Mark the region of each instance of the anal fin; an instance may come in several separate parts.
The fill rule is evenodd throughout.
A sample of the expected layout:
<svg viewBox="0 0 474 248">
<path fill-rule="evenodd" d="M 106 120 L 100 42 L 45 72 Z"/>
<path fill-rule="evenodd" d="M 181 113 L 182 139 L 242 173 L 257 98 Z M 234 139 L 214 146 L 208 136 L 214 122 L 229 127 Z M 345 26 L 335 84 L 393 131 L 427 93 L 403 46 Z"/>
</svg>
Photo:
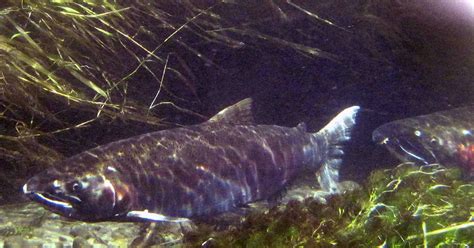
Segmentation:
<svg viewBox="0 0 474 248">
<path fill-rule="evenodd" d="M 125 218 L 128 220 L 134 221 L 155 222 L 172 222 L 174 223 L 187 222 L 191 220 L 187 218 L 173 217 L 172 217 L 146 211 L 131 211 L 129 212 L 128 212 Z"/>
</svg>

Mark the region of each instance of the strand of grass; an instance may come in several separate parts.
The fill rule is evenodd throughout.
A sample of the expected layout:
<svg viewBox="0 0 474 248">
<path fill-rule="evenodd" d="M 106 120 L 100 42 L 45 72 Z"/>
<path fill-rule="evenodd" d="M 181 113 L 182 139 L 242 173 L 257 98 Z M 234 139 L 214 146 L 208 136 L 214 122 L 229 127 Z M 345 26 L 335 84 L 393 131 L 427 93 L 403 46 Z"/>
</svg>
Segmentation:
<svg viewBox="0 0 474 248">
<path fill-rule="evenodd" d="M 51 86 L 53 85 L 47 82 L 52 81 L 56 83 L 58 83 L 53 75 L 48 75 L 48 79 L 47 80 L 43 80 L 38 78 L 27 72 L 20 66 L 13 62 L 9 63 L 19 72 L 23 74 L 23 76 L 19 75 L 16 77 L 19 79 L 34 86 L 38 86 L 43 89 L 49 92 L 50 92 L 63 96 L 68 96 L 68 99 L 76 99 L 70 94 L 65 94 L 61 88 L 57 89 Z M 42 69 L 38 70 L 42 72 Z"/>
<path fill-rule="evenodd" d="M 424 248 L 428 248 L 428 238 L 426 234 L 427 233 L 427 229 L 426 222 L 424 221 L 422 221 L 422 225 L 423 237 L 423 244 Z"/>
<path fill-rule="evenodd" d="M 7 15 L 5 17 L 18 31 L 21 35 L 20 36 L 24 38 L 27 42 L 28 43 L 39 52 L 42 54 L 46 54 L 45 53 L 42 49 L 28 34 L 28 32 L 27 32 L 21 27 L 12 19 Z"/>
<path fill-rule="evenodd" d="M 97 112 L 96 117 L 98 119 L 103 111 L 105 106 L 105 104 L 107 101 L 108 100 L 104 101 L 104 104 L 100 106 Z"/>
<path fill-rule="evenodd" d="M 185 27 L 194 21 L 199 17 L 205 13 L 205 11 L 209 11 L 210 10 L 219 4 L 220 4 L 220 2 L 213 5 L 205 10 L 200 12 L 192 17 L 179 27 L 167 37 L 157 46 L 151 51 L 150 51 L 137 42 L 131 37 L 124 33 L 119 30 L 118 30 L 111 26 L 110 27 L 123 36 L 142 49 L 147 53 L 147 57 L 142 60 L 138 65 L 132 72 L 136 72 L 141 67 L 142 67 L 145 62 L 151 57 L 158 59 L 158 61 L 163 62 L 163 60 L 155 54 L 159 49 L 160 49 Z M 121 81 L 126 79 L 132 76 L 134 74 L 129 73 L 126 77 L 124 77 Z M 105 23 L 103 23 L 107 25 L 109 24 Z"/>
<path fill-rule="evenodd" d="M 124 106 L 126 105 L 120 105 L 120 108 L 118 108 L 120 115 L 121 116 L 125 116 L 127 120 L 130 120 L 144 123 L 157 126 L 166 125 L 171 125 L 175 123 L 170 123 L 160 118 L 149 115 L 147 115 L 147 108 L 144 108 L 139 105 L 135 106 L 130 105 Z M 108 108 L 104 108 L 100 111 L 105 113 L 106 115 L 115 117 L 119 117 L 116 110 L 113 110 L 113 111 Z"/>
<path fill-rule="evenodd" d="M 87 15 L 71 13 L 74 17 L 78 17 L 82 19 L 94 19 L 94 18 L 98 19 L 102 22 L 104 22 L 103 17 L 107 15 L 113 15 L 117 16 L 122 19 L 124 19 L 123 15 L 121 15 L 121 12 L 131 9 L 131 7 L 121 8 L 123 9 L 109 11 L 104 13 L 98 14 L 89 8 L 85 6 L 78 3 L 73 3 L 78 6 L 84 11 L 88 13 Z M 111 49 L 89 29 L 85 29 L 87 30 L 83 30 L 91 37 L 93 37 L 93 40 L 97 42 L 101 47 L 108 50 L 113 53 L 115 52 Z M 111 38 L 114 37 L 114 34 L 102 28 L 98 27 L 96 26 L 98 25 L 90 24 L 92 25 L 87 25 L 93 27 L 101 33 L 107 37 Z M 113 21 L 113 19 L 109 17 L 109 21 Z M 115 6 L 110 6 L 111 8 L 115 8 Z M 125 24 L 127 23 L 126 21 Z"/>
<path fill-rule="evenodd" d="M 333 224 L 337 223 L 335 221 L 331 219 L 327 220 L 323 219 L 319 224 L 317 228 L 312 232 L 311 237 L 314 238 L 316 237 L 313 237 L 317 234 L 315 233 L 318 233 L 319 229 L 323 227 L 323 225 L 324 225 L 328 222 L 332 222 Z"/>
<path fill-rule="evenodd" d="M 81 42 L 89 50 L 89 54 L 102 54 L 104 50 L 108 51 L 113 54 L 114 50 L 108 46 L 103 40 L 99 38 L 95 32 L 89 27 L 94 27 L 98 26 L 96 23 L 92 22 L 88 25 L 84 25 L 81 20 L 79 23 L 76 19 L 73 19 L 75 29 L 79 32 L 73 34 L 69 37 L 74 37 L 75 42 Z M 66 31 L 70 34 L 72 30 Z M 98 45 L 98 49 L 94 44 Z M 107 33 L 109 31 L 103 30 Z M 103 31 L 99 33 L 104 33 Z M 110 39 L 110 36 L 107 37 Z"/>
<path fill-rule="evenodd" d="M 80 128 L 87 127 L 87 125 L 97 120 L 99 118 L 95 117 L 97 118 L 94 118 L 76 125 L 69 127 L 48 132 L 37 133 L 33 134 L 16 136 L 4 135 L 0 135 L 0 139 L 15 140 L 15 141 L 21 139 L 31 138 L 43 136 L 51 135 L 60 133 L 74 129 Z"/>
<path fill-rule="evenodd" d="M 167 66 L 167 71 L 175 72 L 175 76 L 176 74 L 180 80 L 186 84 L 186 86 L 187 86 L 191 88 L 190 85 L 189 80 L 183 75 L 175 69 L 169 66 Z M 176 99 L 183 101 L 187 101 L 187 100 L 178 96 L 171 91 L 169 91 L 165 85 L 164 83 L 162 86 L 162 90 L 163 90 L 170 96 Z M 157 82 L 161 82 L 161 81 L 151 69 L 145 64 L 143 64 L 142 67 L 149 72 L 152 76 Z M 123 82 L 123 80 L 121 80 L 114 84 L 115 85 L 111 88 L 116 88 L 119 84 Z M 192 92 L 196 95 L 195 91 Z M 138 58 L 137 56 L 137 60 L 139 60 Z"/>
<path fill-rule="evenodd" d="M 109 99 L 109 97 L 107 93 L 93 82 L 85 77 L 79 73 L 75 71 L 70 68 L 66 68 L 71 75 L 87 86 L 92 89 L 97 93 L 102 96 L 106 99 Z"/>
<path fill-rule="evenodd" d="M 80 5 L 84 10 L 92 12 L 93 13 L 87 14 L 82 14 L 79 12 L 69 7 L 63 6 L 61 6 L 59 7 L 65 9 L 65 11 L 60 11 L 59 13 L 69 16 L 71 16 L 83 18 L 101 18 L 105 16 L 111 15 L 115 15 L 121 12 L 127 11 L 127 10 L 131 9 L 131 7 L 127 7 L 117 10 L 110 11 L 98 14 L 93 12 L 93 11 L 85 7 Z"/>
<path fill-rule="evenodd" d="M 62 97 L 74 102 L 81 103 L 85 103 L 95 105 L 104 105 L 104 102 L 90 101 L 92 100 L 83 99 L 78 97 L 72 96 L 69 94 L 46 88 L 42 88 L 46 91 Z M 106 104 L 106 106 L 115 109 L 120 109 L 120 105 L 114 104 Z M 24 79 L 24 78 L 19 77 L 19 79 L 25 80 Z M 30 81 L 28 80 L 24 81 L 26 82 Z"/>
<path fill-rule="evenodd" d="M 169 60 L 169 55 L 170 57 L 169 53 L 166 58 L 165 64 L 163 69 L 161 78 L 159 83 L 159 87 L 155 96 L 150 105 L 148 109 L 151 110 L 155 106 L 154 104 L 158 97 L 161 91 L 163 84 L 165 75 L 167 68 L 167 67 Z"/>
<path fill-rule="evenodd" d="M 164 101 L 163 101 L 154 105 L 154 107 L 156 107 L 162 105 L 169 105 L 177 109 L 178 110 L 183 112 L 189 114 L 196 116 L 205 120 L 209 119 L 207 118 L 209 117 L 200 114 L 196 112 L 178 106 L 172 102 Z"/>
<path fill-rule="evenodd" d="M 418 174 L 430 175 L 434 175 L 441 172 L 445 171 L 445 169 L 436 170 L 431 172 L 425 172 L 420 169 L 421 170 L 410 172 L 409 171 L 409 175 Z"/>
<path fill-rule="evenodd" d="M 223 68 L 213 62 L 213 61 L 206 57 L 206 56 L 195 49 L 189 46 L 185 43 L 183 41 L 177 40 L 176 42 L 190 51 L 195 54 L 198 58 L 202 59 L 205 63 L 213 66 L 222 70 L 224 70 Z"/>
<path fill-rule="evenodd" d="M 88 50 L 93 50 L 94 46 L 91 42 L 91 40 L 101 43 L 103 48 L 108 48 L 103 45 L 103 42 L 94 35 L 90 30 L 90 28 L 83 28 L 84 26 L 91 27 L 96 27 L 97 23 L 90 21 L 95 18 L 80 18 L 76 17 L 72 18 L 69 16 L 60 13 L 56 9 L 47 7 L 35 11 L 36 16 L 41 15 L 45 15 L 50 22 L 49 25 L 47 20 L 42 19 L 42 24 L 54 27 L 54 30 L 58 30 L 58 34 L 63 34 L 63 37 L 67 37 L 72 38 L 75 42 L 80 43 L 88 48 Z M 45 29 L 41 27 L 37 24 L 30 18 L 30 22 L 37 27 L 38 31 L 45 32 Z M 64 22 L 75 22 L 71 25 L 59 25 L 58 20 L 64 20 Z M 56 35 L 50 32 L 47 34 L 49 38 L 55 39 Z M 68 12 L 75 12 L 80 13 L 80 12 L 69 7 L 71 10 Z M 55 13 L 59 13 L 59 15 L 54 17 L 50 15 Z M 86 37 L 84 34 L 89 35 L 92 39 Z M 121 17 L 123 17 L 118 13 L 116 14 Z M 50 27 L 46 30 L 52 30 Z M 96 14 L 95 12 L 91 12 L 92 14 Z M 61 45 L 61 42 L 56 43 Z M 86 7 L 79 5 L 86 9 Z M 59 32 L 60 29 L 63 32 Z"/>
<path fill-rule="evenodd" d="M 302 55 L 314 57 L 318 57 L 327 59 L 340 64 L 338 56 L 328 52 L 323 51 L 320 49 L 299 44 L 275 37 L 263 34 L 249 29 L 245 30 L 238 29 L 234 28 L 229 28 L 230 31 L 243 35 L 258 38 L 263 40 L 272 42 L 278 45 L 286 46 L 291 48 L 302 53 Z"/>
<path fill-rule="evenodd" d="M 387 189 L 381 192 L 378 196 L 378 198 L 382 197 L 383 194 L 388 193 L 392 193 L 396 191 L 401 184 L 402 183 L 402 179 L 400 178 L 396 178 L 398 179 L 395 179 L 390 182 L 385 186 Z"/>
<path fill-rule="evenodd" d="M 110 11 L 105 11 L 104 13 L 110 14 L 114 14 L 114 15 L 119 17 L 123 19 L 126 18 L 120 13 L 122 12 L 132 8 L 133 7 L 128 7 L 120 8 L 120 7 L 117 3 L 111 4 L 106 4 L 100 3 L 99 6 L 106 10 L 110 9 Z M 87 7 L 82 4 L 75 2 L 73 2 L 73 4 L 78 6 L 84 10 L 90 14 L 88 15 L 102 15 L 102 13 L 100 14 L 95 13 L 94 11 Z M 118 6 L 118 10 L 117 8 Z"/>
<path fill-rule="evenodd" d="M 158 80 L 152 71 L 146 67 L 145 63 L 147 62 L 150 56 L 150 54 L 148 54 L 146 58 L 145 58 L 141 60 L 137 58 L 139 57 L 132 52 L 120 41 L 120 42 L 125 49 L 130 52 L 133 56 L 139 60 L 139 65 L 131 72 L 113 85 L 111 89 L 115 88 L 121 83 L 127 79 L 135 74 L 141 67 L 145 67 L 153 76 L 157 81 L 161 81 L 162 80 Z M 181 28 L 186 26 L 186 23 L 179 28 L 171 35 L 167 37 L 168 38 L 151 52 L 154 53 L 160 48 L 164 45 L 164 43 L 171 39 L 172 35 L 178 34 L 176 33 L 183 29 Z M 183 76 L 180 72 L 170 67 L 167 67 L 167 70 L 169 70 L 175 73 L 180 79 L 186 83 L 188 80 L 187 78 Z M 192 20 L 189 20 L 188 23 L 197 18 L 198 16 L 199 15 L 192 17 Z M 161 58 L 159 58 L 161 63 Z M 171 92 L 166 91 L 169 93 Z M 189 83 L 186 84 L 189 85 Z"/>
<path fill-rule="evenodd" d="M 80 44 L 86 47 L 90 50 L 94 50 L 93 44 L 86 38 L 77 34 L 81 33 L 73 30 L 81 26 L 76 23 L 72 27 L 63 25 L 59 25 L 58 22 L 59 17 L 53 17 L 45 10 L 40 13 L 48 18 L 47 19 L 43 18 L 40 19 L 42 24 L 46 26 L 46 28 L 41 27 L 41 25 L 35 22 L 33 19 L 29 18 L 29 22 L 35 27 L 37 32 L 42 33 L 47 37 L 53 40 L 56 45 L 64 52 L 68 50 L 68 49 L 62 46 L 62 42 L 61 38 L 56 35 L 58 34 L 53 34 L 50 30 L 55 29 L 59 31 L 57 33 L 63 34 L 63 37 L 71 37 L 75 42 Z M 52 21 L 48 24 L 48 20 Z M 49 55 L 48 58 L 52 58 Z M 54 12 L 50 10 L 50 12 Z"/>
<path fill-rule="evenodd" d="M 94 28 L 103 34 L 110 37 L 113 37 L 113 34 L 105 30 L 98 27 L 94 27 Z"/>
<path fill-rule="evenodd" d="M 227 35 L 223 35 L 219 34 L 218 30 L 206 30 L 202 29 L 206 34 L 207 35 L 212 37 L 210 38 L 205 36 L 197 32 L 195 32 L 198 36 L 202 37 L 205 41 L 212 42 L 224 45 L 235 49 L 242 48 L 246 44 L 242 41 L 236 40 L 231 38 Z M 200 28 L 202 28 L 198 25 L 195 25 Z"/>
<path fill-rule="evenodd" d="M 367 212 L 370 206 L 371 209 L 374 205 L 375 207 L 375 202 L 372 201 L 370 196 L 367 205 L 361 208 L 361 209 L 355 216 L 352 220 L 347 226 L 347 229 L 354 230 L 360 229 L 363 224 L 364 226 L 364 223 L 362 221 L 362 219 L 366 217 L 365 212 Z"/>
<path fill-rule="evenodd" d="M 344 31 L 348 31 L 347 29 L 343 28 L 328 20 L 320 17 L 316 14 L 309 11 L 296 4 L 289 0 L 287 0 L 287 3 L 300 11 L 316 19 L 329 25 L 340 29 Z"/>
<path fill-rule="evenodd" d="M 67 71 L 74 77 L 100 95 L 104 96 L 106 100 L 109 99 L 109 94 L 104 90 L 98 86 L 89 79 L 85 78 L 86 77 L 82 75 L 87 75 L 93 78 L 98 81 L 100 81 L 96 78 L 95 78 L 94 74 L 88 71 L 85 74 L 84 70 L 87 70 L 91 68 L 91 67 L 83 63 L 76 62 L 73 57 L 69 56 L 68 55 L 67 61 L 63 60 L 60 61 L 61 65 L 61 68 L 66 70 Z M 83 74 L 81 74 L 76 71 L 79 71 Z M 78 75 L 73 75 L 76 74 Z"/>
<path fill-rule="evenodd" d="M 418 235 L 412 235 L 407 238 L 407 240 L 412 240 L 420 238 L 433 236 L 436 235 L 443 234 L 449 232 L 455 231 L 468 228 L 473 228 L 474 226 L 474 222 L 465 222 L 452 226 L 428 232 Z"/>
<path fill-rule="evenodd" d="M 439 200 L 447 204 L 443 205 L 429 205 L 428 211 L 429 210 L 431 210 L 423 215 L 430 217 L 434 217 L 445 216 L 446 214 L 450 214 L 455 208 L 452 204 L 442 199 Z"/>
<path fill-rule="evenodd" d="M 132 37 L 120 30 L 116 28 L 104 20 L 100 19 L 100 20 L 104 25 L 113 30 L 117 33 L 124 37 L 130 41 L 138 47 L 147 53 L 149 57 L 150 56 L 153 57 L 158 60 L 158 61 L 163 62 L 162 58 L 158 57 L 160 56 L 155 55 L 153 51 L 151 51 L 142 45 Z"/>
<path fill-rule="evenodd" d="M 95 118 L 92 119 L 67 128 L 59 129 L 51 132 L 31 134 L 32 135 L 25 135 L 17 137 L 14 136 L 0 135 L 0 138 L 11 140 L 17 140 L 20 138 L 28 138 L 54 134 L 78 128 L 84 127 L 94 121 L 99 119 L 102 112 L 104 112 L 109 115 L 115 115 L 116 113 L 104 108 L 109 104 L 103 103 L 100 107 Z M 121 108 L 123 113 L 127 116 L 127 119 L 134 120 L 154 125 L 163 124 L 170 125 L 173 123 L 168 123 L 158 118 L 153 117 L 133 112 L 131 112 L 127 108 L 134 109 L 133 107 L 129 106 L 126 108 Z"/>
<path fill-rule="evenodd" d="M 464 184 L 459 186 L 456 191 L 457 193 L 457 191 L 464 190 L 464 188 L 467 188 L 467 193 L 468 191 L 469 195 L 474 196 L 474 188 L 473 190 L 474 184 L 470 183 L 466 184 Z"/>
<path fill-rule="evenodd" d="M 77 102 L 87 103 L 95 105 L 100 105 L 105 104 L 102 102 L 92 101 L 75 96 L 70 93 L 66 93 L 61 89 L 56 89 L 51 87 L 51 84 L 44 80 L 42 80 L 25 71 L 25 70 L 15 63 L 11 63 L 11 65 L 25 76 L 25 77 L 18 76 L 18 78 L 24 82 L 29 83 L 35 86 L 39 86 L 46 91 L 60 96 L 72 101 Z M 40 72 L 48 74 L 48 79 L 58 84 L 56 78 L 50 73 L 46 73 L 44 68 L 39 70 Z M 112 104 L 107 104 L 107 107 L 118 108 L 118 105 Z M 39 64 L 35 68 L 42 68 Z"/>
<path fill-rule="evenodd" d="M 124 82 L 126 82 L 127 79 L 131 77 L 142 67 L 146 69 L 158 83 L 160 80 L 152 70 L 148 68 L 144 62 L 142 65 L 137 67 L 131 72 L 127 75 L 119 80 L 113 83 L 111 83 L 111 86 L 110 90 L 112 90 L 118 88 L 118 86 Z M 143 62 L 142 59 L 140 59 L 138 55 L 137 55 L 132 51 L 120 40 L 119 41 L 120 43 L 127 52 L 136 59 L 139 63 L 140 64 Z M 168 70 L 174 71 L 174 70 L 168 67 Z M 165 87 L 164 89 L 169 93 L 166 89 Z M 178 72 L 177 76 L 179 74 Z"/>
<path fill-rule="evenodd" d="M 139 70 L 148 60 L 151 55 L 149 55 L 145 58 L 143 59 L 139 59 L 137 55 L 135 54 L 132 55 L 139 60 L 139 62 L 137 66 L 130 72 L 115 83 L 114 84 L 113 88 L 117 87 L 123 82 L 132 77 L 135 73 L 139 71 Z M 158 60 L 158 62 L 164 63 L 163 62 L 163 60 L 159 57 L 153 54 L 153 57 Z M 124 44 L 120 41 L 120 42 L 125 49 L 130 52 L 130 49 Z M 147 53 L 151 53 L 151 51 L 149 51 L 145 48 Z M 129 37 L 129 39 L 134 39 L 130 37 Z M 179 72 L 176 73 L 179 75 Z"/>
<path fill-rule="evenodd" d="M 199 97 L 197 93 L 197 90 L 194 84 L 190 83 L 191 82 L 196 82 L 198 81 L 192 70 L 188 65 L 184 59 L 178 54 L 175 54 L 176 59 L 177 59 L 179 64 L 191 79 L 191 81 L 183 81 L 186 85 L 192 92 L 197 100 L 199 101 Z M 171 93 L 172 96 L 182 100 L 186 101 L 185 99 L 181 99 L 181 98 Z"/>
<path fill-rule="evenodd" d="M 230 38 L 228 35 L 221 35 L 219 32 L 225 31 L 221 26 L 226 20 L 221 18 L 221 17 L 210 11 L 200 10 L 202 9 L 195 8 L 196 11 L 200 11 L 202 12 L 215 21 L 213 22 L 202 20 L 199 22 L 192 22 L 194 28 L 189 27 L 191 26 L 186 26 L 187 30 L 188 30 L 205 41 L 207 42 L 211 42 L 224 45 L 225 46 L 233 48 L 242 48 L 245 44 L 244 42 Z"/>
<path fill-rule="evenodd" d="M 37 61 L 30 58 L 25 54 L 17 50 L 15 50 L 11 47 L 7 48 L 5 43 L 0 49 L 5 50 L 9 53 L 13 53 L 17 59 L 18 59 L 29 65 L 29 66 L 47 76 L 54 85 L 56 89 L 50 87 L 51 83 L 41 83 L 46 81 L 39 80 L 35 80 L 36 83 L 40 83 L 42 86 L 50 89 L 55 91 L 57 90 L 65 92 L 59 83 L 59 79 L 56 78 L 53 73 L 49 71 L 45 68 Z M 69 68 L 66 68 L 74 77 L 92 89 L 97 93 L 107 98 L 107 94 L 99 87 L 91 81 L 87 79 L 83 76 Z M 7 18 L 15 25 L 15 27 L 19 30 L 23 37 L 27 40 L 29 44 L 36 48 L 40 53 L 45 53 L 27 34 L 26 35 L 24 30 L 15 23 L 11 18 Z M 26 71 L 20 70 L 24 75 L 25 73 L 31 80 L 31 75 L 27 75 Z M 49 57 L 50 60 L 54 61 L 54 58 Z M 14 64 L 17 69 L 20 68 Z M 1 39 L 4 40 L 5 38 Z"/>
<path fill-rule="evenodd" d="M 51 88 L 49 81 L 55 82 L 57 83 L 58 81 L 54 75 L 43 67 L 42 74 L 48 74 L 48 79 L 46 80 L 40 79 L 37 74 L 36 76 L 26 72 L 26 70 L 21 70 L 25 77 L 21 78 L 24 82 L 31 83 L 37 86 L 38 83 L 44 83 L 41 88 L 47 91 L 61 96 L 65 98 L 74 102 L 79 102 L 100 105 L 101 109 L 105 107 L 105 106 L 123 110 L 124 105 L 121 106 L 117 105 L 105 104 L 105 102 L 90 101 L 82 98 L 75 95 L 71 95 L 71 91 L 64 91 L 63 89 L 59 89 Z M 98 94 L 106 97 L 106 92 L 90 81 L 86 81 L 83 76 L 79 77 L 76 72 L 75 77 L 87 85 L 95 91 L 100 93 Z M 133 113 L 133 119 L 138 119 L 142 121 L 144 119 L 139 117 L 139 114 L 134 113 L 133 106 L 132 109 L 124 111 L 129 113 Z M 62 68 L 62 61 L 50 57 L 53 61 L 53 63 L 60 64 Z M 81 36 L 74 37 L 79 40 L 77 41 L 83 40 Z M 83 34 L 85 32 L 91 35 L 91 33 L 87 30 L 83 30 Z M 75 61 L 71 65 L 78 67 L 78 65 Z M 21 69 L 24 67 L 17 64 L 17 68 Z M 85 45 L 89 47 L 92 43 L 88 43 L 83 45 Z M 51 32 L 47 32 L 47 35 L 52 36 Z M 60 58 L 64 56 L 60 53 L 58 53 Z M 79 25 L 73 25 L 81 27 L 80 23 L 75 23 Z M 36 65 L 29 65 L 35 69 Z M 153 124 L 156 124 L 156 120 L 152 120 Z M 55 22 L 51 22 L 51 24 L 55 25 Z M 28 62 L 25 58 L 27 65 L 29 61 Z M 106 44 L 102 44 L 102 46 Z"/>
<path fill-rule="evenodd" d="M 17 64 L 13 61 L 17 60 L 24 63 L 36 71 L 42 74 L 48 78 L 51 83 L 45 83 L 42 81 L 35 81 L 40 85 L 45 88 L 52 90 L 56 90 L 63 91 L 63 88 L 56 77 L 42 65 L 37 61 L 28 56 L 22 52 L 16 49 L 11 46 L 5 41 L 5 37 L 0 35 L 0 50 L 2 50 L 13 59 L 9 63 L 21 72 L 21 73 L 30 78 L 35 78 L 24 70 Z"/>
</svg>

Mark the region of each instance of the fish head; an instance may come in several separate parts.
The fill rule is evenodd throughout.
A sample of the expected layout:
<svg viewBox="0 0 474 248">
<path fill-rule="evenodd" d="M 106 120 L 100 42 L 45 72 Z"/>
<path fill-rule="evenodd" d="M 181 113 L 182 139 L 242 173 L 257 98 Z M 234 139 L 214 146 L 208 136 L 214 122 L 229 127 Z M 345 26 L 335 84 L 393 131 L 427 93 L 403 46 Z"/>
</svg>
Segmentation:
<svg viewBox="0 0 474 248">
<path fill-rule="evenodd" d="M 29 179 L 23 187 L 23 192 L 32 200 L 40 204 L 48 210 L 69 218 L 86 221 L 97 221 L 111 219 L 126 212 L 131 202 L 129 192 L 125 189 L 117 178 L 117 171 L 112 167 L 108 166 L 106 169 L 102 169 L 84 171 L 74 170 L 65 170 L 60 167 L 49 169 Z"/>
<path fill-rule="evenodd" d="M 435 130 L 428 125 L 411 121 L 401 120 L 385 124 L 377 128 L 372 134 L 372 138 L 375 143 L 385 146 L 392 154 L 402 161 L 413 162 L 416 164 L 426 164 L 439 163 L 445 160 L 446 156 L 448 156 L 448 148 L 446 145 L 446 139 Z"/>
</svg>

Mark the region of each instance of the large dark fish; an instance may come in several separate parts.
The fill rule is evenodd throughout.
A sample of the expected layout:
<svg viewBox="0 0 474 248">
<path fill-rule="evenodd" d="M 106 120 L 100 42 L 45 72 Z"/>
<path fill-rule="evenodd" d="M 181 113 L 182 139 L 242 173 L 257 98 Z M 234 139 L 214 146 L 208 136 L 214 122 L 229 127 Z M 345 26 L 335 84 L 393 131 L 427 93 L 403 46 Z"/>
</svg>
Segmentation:
<svg viewBox="0 0 474 248">
<path fill-rule="evenodd" d="M 224 212 L 251 202 L 267 199 L 281 190 L 304 171 L 319 171 L 318 179 L 323 188 L 331 193 L 338 192 L 338 171 L 343 153 L 341 144 L 350 139 L 350 131 L 355 123 L 355 115 L 360 107 L 354 106 L 344 110 L 320 131 L 316 133 L 307 133 L 304 124 L 291 128 L 269 125 L 254 125 L 251 116 L 251 99 L 245 99 L 240 102 L 223 110 L 206 122 L 202 124 L 150 133 L 118 141 L 80 153 L 61 162 L 55 167 L 33 177 L 24 185 L 23 190 L 25 194 L 51 211 L 70 218 L 88 221 L 114 220 L 129 221 L 167 221 L 174 222 L 185 221 L 189 218 L 201 217 Z"/>
<path fill-rule="evenodd" d="M 373 141 L 386 147 L 390 152 L 403 161 L 415 162 L 417 164 L 425 164 L 438 163 L 446 165 L 457 165 L 462 167 L 467 171 L 467 175 L 474 176 L 474 107 L 464 107 L 445 111 L 394 121 L 383 125 L 377 128 L 373 133 Z"/>
</svg>

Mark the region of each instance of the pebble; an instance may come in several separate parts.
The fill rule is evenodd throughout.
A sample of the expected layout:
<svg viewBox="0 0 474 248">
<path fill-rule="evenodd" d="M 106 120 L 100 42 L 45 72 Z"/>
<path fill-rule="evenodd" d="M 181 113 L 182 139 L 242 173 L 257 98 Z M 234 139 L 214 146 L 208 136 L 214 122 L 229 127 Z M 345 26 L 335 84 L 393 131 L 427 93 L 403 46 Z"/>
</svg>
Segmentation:
<svg viewBox="0 0 474 248">
<path fill-rule="evenodd" d="M 24 238 L 23 238 L 19 236 L 13 236 L 5 239 L 4 242 L 3 247 L 6 248 L 18 248 L 27 247 L 27 243 Z"/>
<path fill-rule="evenodd" d="M 108 247 L 127 247 L 136 237 L 140 236 L 140 231 L 143 223 L 117 222 L 108 222 L 88 223 L 80 221 L 68 220 L 46 210 L 36 203 L 29 203 L 25 204 L 5 205 L 0 206 L 0 215 L 3 221 L 0 224 L 0 248 L 11 247 L 54 248 L 91 247 L 97 248 Z"/>
<path fill-rule="evenodd" d="M 72 247 L 75 248 L 91 248 L 94 247 L 90 244 L 89 243 L 85 238 L 81 237 L 78 237 L 74 239 Z"/>
</svg>

